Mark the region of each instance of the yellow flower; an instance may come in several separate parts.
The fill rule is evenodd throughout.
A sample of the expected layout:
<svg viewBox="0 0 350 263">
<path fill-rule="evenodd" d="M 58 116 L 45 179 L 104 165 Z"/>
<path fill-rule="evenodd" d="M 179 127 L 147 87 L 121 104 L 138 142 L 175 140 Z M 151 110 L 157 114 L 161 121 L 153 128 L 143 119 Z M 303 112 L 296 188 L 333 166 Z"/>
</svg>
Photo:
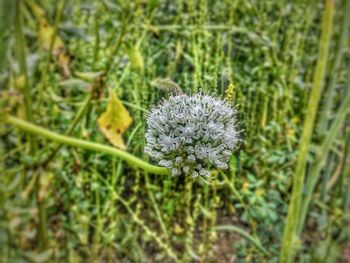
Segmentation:
<svg viewBox="0 0 350 263">
<path fill-rule="evenodd" d="M 225 98 L 229 101 L 232 102 L 233 100 L 233 96 L 235 87 L 234 86 L 232 82 L 233 81 L 230 81 L 228 86 L 226 90 Z"/>
</svg>

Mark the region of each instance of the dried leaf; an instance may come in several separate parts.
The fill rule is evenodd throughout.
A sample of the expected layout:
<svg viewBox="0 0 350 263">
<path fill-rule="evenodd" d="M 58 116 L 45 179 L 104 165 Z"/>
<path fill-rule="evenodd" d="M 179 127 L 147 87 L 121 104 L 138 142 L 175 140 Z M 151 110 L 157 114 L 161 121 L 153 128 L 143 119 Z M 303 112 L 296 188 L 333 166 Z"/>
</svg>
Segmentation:
<svg viewBox="0 0 350 263">
<path fill-rule="evenodd" d="M 122 103 L 118 98 L 113 91 L 110 91 L 109 100 L 106 111 L 99 117 L 98 121 L 99 127 L 102 132 L 109 141 L 115 146 L 124 150 L 126 147 L 124 142 L 122 136 L 125 131 L 132 123 L 132 119 L 129 113 Z"/>
<path fill-rule="evenodd" d="M 52 41 L 53 36 L 55 33 L 55 29 L 45 21 L 41 21 L 39 25 L 39 29 L 38 36 L 40 44 L 46 51 L 50 50 L 50 46 Z M 53 55 L 57 56 L 62 53 L 65 49 L 64 44 L 60 37 L 56 34 L 53 45 L 52 52 Z"/>
<path fill-rule="evenodd" d="M 165 91 L 168 93 L 173 94 L 181 94 L 183 93 L 181 87 L 175 82 L 170 79 L 166 78 L 165 79 L 159 78 L 152 80 L 150 84 L 153 87 L 155 87 Z"/>
<path fill-rule="evenodd" d="M 39 5 L 32 1 L 28 1 L 28 5 L 29 5 L 33 13 L 39 24 L 38 37 L 40 45 L 46 50 L 50 50 L 50 47 L 55 30 L 49 23 L 46 18 L 46 14 L 45 12 Z M 65 50 L 64 43 L 56 33 L 55 42 L 54 40 L 53 46 L 52 53 L 56 56 L 60 53 Z"/>
<path fill-rule="evenodd" d="M 32 10 L 39 24 L 38 37 L 39 43 L 41 47 L 47 51 L 51 51 L 51 54 L 57 58 L 57 62 L 62 72 L 62 75 L 66 78 L 70 76 L 71 74 L 70 70 L 71 56 L 65 46 L 63 41 L 59 36 L 58 32 L 55 32 L 55 28 L 51 25 L 49 23 L 45 16 L 45 11 L 38 5 L 33 2 L 29 1 L 28 3 Z"/>
<path fill-rule="evenodd" d="M 71 58 L 70 54 L 65 50 L 65 51 L 60 53 L 58 56 L 58 63 L 61 69 L 62 73 L 65 78 L 68 78 L 71 74 L 70 68 Z"/>
<path fill-rule="evenodd" d="M 78 78 L 87 81 L 95 81 L 100 78 L 105 74 L 103 71 L 95 72 L 86 72 L 74 71 L 74 75 Z"/>
</svg>

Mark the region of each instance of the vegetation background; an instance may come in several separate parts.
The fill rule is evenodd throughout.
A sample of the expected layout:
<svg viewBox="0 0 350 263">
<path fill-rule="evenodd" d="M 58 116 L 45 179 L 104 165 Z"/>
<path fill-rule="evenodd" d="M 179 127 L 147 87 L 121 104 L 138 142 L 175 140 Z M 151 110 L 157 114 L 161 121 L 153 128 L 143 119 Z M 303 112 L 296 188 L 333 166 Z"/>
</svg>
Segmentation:
<svg viewBox="0 0 350 263">
<path fill-rule="evenodd" d="M 349 27 L 350 1 L 290 1 L 228 0 L 222 1 L 198 0 L 184 1 L 142 0 L 134 1 L 112 0 L 57 0 L 2 0 L 0 7 L 0 56 L 1 120 L 7 121 L 11 115 L 64 135 L 105 144 L 115 143 L 123 135 L 127 151 L 144 160 L 151 162 L 143 152 L 147 112 L 174 91 L 181 89 L 188 94 L 204 92 L 229 100 L 237 109 L 241 132 L 241 144 L 231 159 L 229 171 L 212 170 L 210 181 L 195 179 L 190 183 L 181 178 L 148 173 L 116 157 L 104 153 L 66 146 L 46 139 L 43 132 L 29 135 L 16 127 L 16 118 L 1 126 L 0 209 L 0 262 L 279 262 L 350 262 L 350 130 L 348 113 L 350 106 Z M 133 122 L 128 129 L 124 121 L 107 119 L 121 131 L 112 135 L 99 128 L 99 119 L 109 104 L 125 120 L 125 106 Z M 118 98 L 107 100 L 114 93 Z"/>
</svg>

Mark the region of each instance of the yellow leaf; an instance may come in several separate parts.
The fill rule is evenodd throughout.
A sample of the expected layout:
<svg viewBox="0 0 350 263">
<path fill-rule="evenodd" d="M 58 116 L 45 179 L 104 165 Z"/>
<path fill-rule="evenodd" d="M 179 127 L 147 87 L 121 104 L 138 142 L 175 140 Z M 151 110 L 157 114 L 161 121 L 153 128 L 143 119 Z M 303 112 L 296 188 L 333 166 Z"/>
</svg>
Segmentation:
<svg viewBox="0 0 350 263">
<path fill-rule="evenodd" d="M 33 1 L 28 1 L 28 5 L 29 5 L 39 25 L 38 30 L 38 38 L 39 44 L 45 51 L 50 51 L 53 56 L 57 59 L 57 62 L 61 70 L 62 74 L 64 78 L 68 78 L 71 74 L 70 65 L 72 58 L 69 53 L 65 46 L 63 41 L 60 37 L 57 30 L 55 33 L 55 28 L 50 24 L 46 18 L 46 14 L 44 10 L 37 4 Z"/>
<path fill-rule="evenodd" d="M 45 12 L 39 5 L 32 1 L 28 1 L 28 5 L 29 5 L 39 24 L 38 36 L 40 45 L 46 50 L 50 50 L 50 46 L 53 38 L 54 33 L 55 35 L 55 30 L 53 26 L 51 26 L 46 18 L 46 14 Z M 64 44 L 62 40 L 56 32 L 55 40 L 54 41 L 52 50 L 52 54 L 56 56 L 57 56 L 65 50 Z"/>
<path fill-rule="evenodd" d="M 141 72 L 144 70 L 144 59 L 138 45 L 135 46 L 129 49 L 129 58 L 131 66 L 132 69 L 137 70 Z"/>
<path fill-rule="evenodd" d="M 99 117 L 98 121 L 99 127 L 102 132 L 109 141 L 115 146 L 124 150 L 126 147 L 124 142 L 122 136 L 125 131 L 132 123 L 132 119 L 129 113 L 122 103 L 117 97 L 113 91 L 109 91 L 109 100 L 106 111 Z"/>
<path fill-rule="evenodd" d="M 40 44 L 45 50 L 50 50 L 50 46 L 55 32 L 54 28 L 45 21 L 41 21 L 39 27 L 39 31 L 38 36 Z M 52 50 L 52 54 L 56 56 L 57 56 L 62 53 L 65 49 L 64 44 L 60 37 L 59 37 L 57 33 L 56 32 L 56 36 L 55 36 Z"/>
<path fill-rule="evenodd" d="M 176 223 L 173 229 L 174 233 L 178 235 L 182 234 L 183 232 L 184 234 L 184 229 L 179 225 Z"/>
</svg>

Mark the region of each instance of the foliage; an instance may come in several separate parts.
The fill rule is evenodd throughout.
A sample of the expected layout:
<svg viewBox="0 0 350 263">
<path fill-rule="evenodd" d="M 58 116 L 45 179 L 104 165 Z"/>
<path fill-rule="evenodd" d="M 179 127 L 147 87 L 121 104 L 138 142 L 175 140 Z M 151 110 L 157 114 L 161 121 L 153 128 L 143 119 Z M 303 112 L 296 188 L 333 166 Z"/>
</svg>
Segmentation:
<svg viewBox="0 0 350 263">
<path fill-rule="evenodd" d="M 175 261 L 230 262 L 278 262 L 295 171 L 300 153 L 299 148 L 308 107 L 318 55 L 325 6 L 318 1 L 230 1 L 173 1 L 75 0 L 69 1 L 19 0 L 14 2 L 5 19 L 7 30 L 0 33 L 2 41 L 0 45 L 1 120 L 9 121 L 0 128 L 0 262 L 86 262 L 171 262 Z M 349 20 L 346 16 L 350 1 L 337 1 L 335 5 L 328 59 L 325 69 L 324 90 L 316 107 L 310 144 L 305 154 L 306 165 L 301 214 L 305 216 L 305 225 L 298 226 L 294 245 L 298 252 L 296 260 L 321 262 L 326 254 L 326 262 L 349 261 L 350 193 L 349 65 Z M 172 177 L 166 169 L 148 164 L 153 163 L 144 152 L 149 111 L 173 93 L 192 95 L 200 92 L 223 99 L 236 109 L 242 143 L 231 157 L 228 171 L 211 167 L 209 179 L 182 176 Z M 115 104 L 112 125 L 120 126 L 115 116 L 124 111 L 128 125 L 122 123 L 123 135 L 128 153 L 108 144 L 99 128 L 102 118 Z M 107 95 L 116 96 L 117 102 L 111 105 Z M 30 135 L 22 131 L 29 127 Z M 4 16 L 1 1 L 0 14 Z"/>
</svg>

